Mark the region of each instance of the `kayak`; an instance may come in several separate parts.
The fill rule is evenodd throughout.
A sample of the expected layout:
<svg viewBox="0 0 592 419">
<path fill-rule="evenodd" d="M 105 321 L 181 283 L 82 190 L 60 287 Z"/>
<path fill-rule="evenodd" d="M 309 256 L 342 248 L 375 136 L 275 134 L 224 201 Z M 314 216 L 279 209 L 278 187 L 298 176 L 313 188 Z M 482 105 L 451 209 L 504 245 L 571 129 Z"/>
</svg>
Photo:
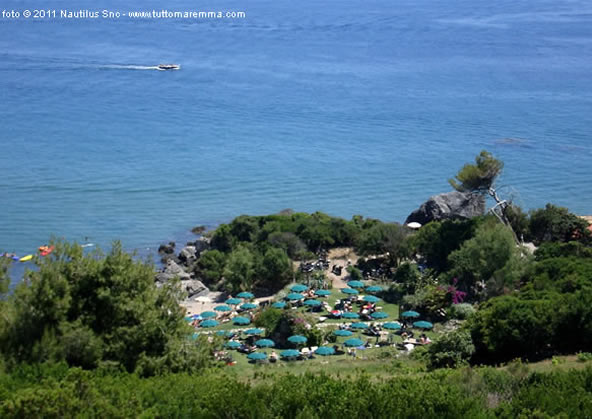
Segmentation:
<svg viewBox="0 0 592 419">
<path fill-rule="evenodd" d="M 27 255 L 19 259 L 20 262 L 25 262 L 30 261 L 33 257 L 33 255 Z"/>
<path fill-rule="evenodd" d="M 41 256 L 46 256 L 50 254 L 55 248 L 56 247 L 52 245 L 53 246 L 43 246 L 42 245 L 43 249 L 40 248 Z"/>
</svg>

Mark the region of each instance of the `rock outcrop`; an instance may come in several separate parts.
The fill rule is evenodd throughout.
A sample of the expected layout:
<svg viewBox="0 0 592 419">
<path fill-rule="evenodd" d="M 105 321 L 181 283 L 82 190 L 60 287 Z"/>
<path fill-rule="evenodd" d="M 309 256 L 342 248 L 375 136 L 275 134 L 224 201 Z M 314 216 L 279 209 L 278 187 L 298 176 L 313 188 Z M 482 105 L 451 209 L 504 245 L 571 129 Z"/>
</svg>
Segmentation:
<svg viewBox="0 0 592 419">
<path fill-rule="evenodd" d="M 466 219 L 482 215 L 485 210 L 485 199 L 481 194 L 453 191 L 433 196 L 407 217 L 406 224 L 413 222 L 417 222 L 423 225 L 433 221 L 452 219 Z"/>
<path fill-rule="evenodd" d="M 168 260 L 165 268 L 161 272 L 156 275 L 156 280 L 160 282 L 166 282 L 176 277 L 183 281 L 192 279 L 190 274 L 188 273 L 180 266 L 173 260 Z"/>
</svg>

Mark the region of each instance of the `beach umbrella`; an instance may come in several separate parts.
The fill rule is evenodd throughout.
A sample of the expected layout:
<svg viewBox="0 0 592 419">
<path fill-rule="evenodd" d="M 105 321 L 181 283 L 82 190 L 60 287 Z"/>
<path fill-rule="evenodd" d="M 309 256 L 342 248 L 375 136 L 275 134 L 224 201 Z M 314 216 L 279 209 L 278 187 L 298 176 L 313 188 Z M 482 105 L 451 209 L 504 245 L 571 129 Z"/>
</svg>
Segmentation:
<svg viewBox="0 0 592 419">
<path fill-rule="evenodd" d="M 297 284 L 290 287 L 290 291 L 297 293 L 300 293 L 304 291 L 308 290 L 308 286 L 307 286 L 303 284 Z"/>
<path fill-rule="evenodd" d="M 311 300 L 307 300 L 303 303 L 304 305 L 312 307 L 319 306 L 322 304 L 321 302 L 316 300 L 310 299 Z"/>
<path fill-rule="evenodd" d="M 192 316 L 187 316 L 183 318 L 185 319 L 184 320 L 187 322 L 192 322 L 194 320 Z"/>
<path fill-rule="evenodd" d="M 349 319 L 359 319 L 359 314 L 352 312 L 346 312 L 342 314 L 342 318 Z"/>
<path fill-rule="evenodd" d="M 379 286 L 373 285 L 369 286 L 367 286 L 365 290 L 368 292 L 379 292 L 383 291 L 383 288 Z"/>
<path fill-rule="evenodd" d="M 245 292 L 247 291 L 243 292 L 242 292 L 237 295 L 238 298 L 249 299 L 250 299 L 254 298 L 254 294 L 250 292 Z"/>
<path fill-rule="evenodd" d="M 414 311 L 406 311 L 401 314 L 402 317 L 409 318 L 416 318 L 420 316 L 420 315 L 418 312 Z"/>
<path fill-rule="evenodd" d="M 340 337 L 348 337 L 353 335 L 353 332 L 352 332 L 348 330 L 339 329 L 334 331 L 333 334 Z"/>
<path fill-rule="evenodd" d="M 366 323 L 360 322 L 356 322 L 358 323 L 353 323 L 351 324 L 351 328 L 358 329 L 364 329 L 368 328 L 368 325 Z"/>
<path fill-rule="evenodd" d="M 198 314 L 193 314 L 195 315 L 189 316 L 194 320 L 202 320 L 204 317 Z"/>
<path fill-rule="evenodd" d="M 315 291 L 315 295 L 320 296 L 327 296 L 331 295 L 331 291 L 327 290 L 326 290 L 320 289 L 322 290 L 317 290 Z"/>
<path fill-rule="evenodd" d="M 258 328 L 253 328 L 245 331 L 246 334 L 251 335 L 260 335 L 264 332 L 262 329 Z"/>
<path fill-rule="evenodd" d="M 363 301 L 372 303 L 376 303 L 380 301 L 380 298 L 376 297 L 372 295 L 367 295 L 363 297 Z"/>
<path fill-rule="evenodd" d="M 388 314 L 383 312 L 375 312 L 371 314 L 371 317 L 374 319 L 381 320 L 379 319 L 384 319 L 388 317 Z"/>
<path fill-rule="evenodd" d="M 407 224 L 407 228 L 408 227 L 412 229 L 418 229 L 422 227 L 422 225 L 420 223 L 416 222 L 411 222 Z"/>
<path fill-rule="evenodd" d="M 191 335 L 191 339 L 193 340 L 197 340 L 199 336 L 199 333 L 195 332 Z"/>
<path fill-rule="evenodd" d="M 216 332 L 217 337 L 218 336 L 225 336 L 229 337 L 233 335 L 234 333 L 230 331 L 228 331 L 220 330 Z"/>
<path fill-rule="evenodd" d="M 286 299 L 294 301 L 297 300 L 299 300 L 305 297 L 301 294 L 297 293 L 291 293 L 285 296 Z"/>
<path fill-rule="evenodd" d="M 413 326 L 419 328 L 425 329 L 429 329 L 433 328 L 433 324 L 431 322 L 425 321 L 418 321 L 413 323 Z"/>
<path fill-rule="evenodd" d="M 299 351 L 297 350 L 292 349 L 288 349 L 281 352 L 280 351 L 280 355 L 281 357 L 290 358 L 297 357 L 301 355 Z"/>
<path fill-rule="evenodd" d="M 297 344 L 302 344 L 307 342 L 307 338 L 305 336 L 299 335 L 292 335 L 294 336 L 290 336 L 287 340 L 292 343 Z"/>
<path fill-rule="evenodd" d="M 386 329 L 395 330 L 401 329 L 401 324 L 397 322 L 387 322 L 383 324 L 382 327 Z"/>
<path fill-rule="evenodd" d="M 202 313 L 201 312 L 201 317 L 205 319 L 214 318 L 217 316 L 217 313 L 216 313 L 212 311 L 206 311 Z"/>
<path fill-rule="evenodd" d="M 237 298 L 230 298 L 226 300 L 225 303 L 231 305 L 236 305 L 241 303 L 242 302 L 241 299 Z"/>
<path fill-rule="evenodd" d="M 226 343 L 225 346 L 232 349 L 235 349 L 241 346 L 241 343 L 237 341 L 230 341 Z"/>
<path fill-rule="evenodd" d="M 364 344 L 363 341 L 357 338 L 353 338 L 346 340 L 344 343 L 345 346 L 352 347 L 356 347 L 361 346 Z"/>
<path fill-rule="evenodd" d="M 244 304 L 243 304 L 239 307 L 243 310 L 248 310 L 257 308 L 257 305 L 252 303 L 246 303 Z"/>
<path fill-rule="evenodd" d="M 246 325 L 250 324 L 250 319 L 246 317 L 238 316 L 233 318 L 233 324 L 242 325 Z"/>
<path fill-rule="evenodd" d="M 259 347 L 273 347 L 275 344 L 272 340 L 268 339 L 260 339 L 255 342 L 255 345 Z"/>
<path fill-rule="evenodd" d="M 363 288 L 364 286 L 363 282 L 355 280 L 347 282 L 347 285 L 352 288 Z"/>
<path fill-rule="evenodd" d="M 351 295 L 356 295 L 360 293 L 355 289 L 351 288 L 344 288 L 340 290 L 343 292 L 343 293 Z"/>
<path fill-rule="evenodd" d="M 332 355 L 336 352 L 335 351 L 332 347 L 324 346 L 322 346 L 317 349 L 316 349 L 314 353 L 319 355 L 324 356 Z"/>
<path fill-rule="evenodd" d="M 200 325 L 200 327 L 203 327 L 208 328 L 217 326 L 219 324 L 218 321 L 211 319 L 209 320 L 204 320 Z"/>
<path fill-rule="evenodd" d="M 267 356 L 265 353 L 259 352 L 253 352 L 248 355 L 247 358 L 251 360 L 263 360 L 267 358 Z"/>
<path fill-rule="evenodd" d="M 215 311 L 224 311 L 222 312 L 232 311 L 232 309 L 227 305 L 219 305 L 214 308 Z"/>
<path fill-rule="evenodd" d="M 279 301 L 281 302 L 276 302 L 272 304 L 272 307 L 275 308 L 282 309 L 286 307 L 286 304 L 287 303 Z"/>
</svg>

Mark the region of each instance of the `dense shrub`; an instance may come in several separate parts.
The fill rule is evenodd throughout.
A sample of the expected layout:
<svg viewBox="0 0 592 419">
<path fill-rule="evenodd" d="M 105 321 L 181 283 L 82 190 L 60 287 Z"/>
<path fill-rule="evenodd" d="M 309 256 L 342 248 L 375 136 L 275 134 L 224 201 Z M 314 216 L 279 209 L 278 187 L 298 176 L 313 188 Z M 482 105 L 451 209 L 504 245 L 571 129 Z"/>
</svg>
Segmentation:
<svg viewBox="0 0 592 419">
<path fill-rule="evenodd" d="M 449 312 L 450 313 L 450 317 L 461 320 L 465 320 L 472 316 L 476 311 L 475 307 L 473 305 L 466 303 L 461 303 L 459 304 L 455 304 L 451 305 Z"/>
<path fill-rule="evenodd" d="M 475 347 L 469 332 L 464 330 L 456 330 L 442 335 L 434 342 L 428 346 L 427 357 L 429 368 L 455 367 L 469 360 L 475 351 Z"/>
</svg>

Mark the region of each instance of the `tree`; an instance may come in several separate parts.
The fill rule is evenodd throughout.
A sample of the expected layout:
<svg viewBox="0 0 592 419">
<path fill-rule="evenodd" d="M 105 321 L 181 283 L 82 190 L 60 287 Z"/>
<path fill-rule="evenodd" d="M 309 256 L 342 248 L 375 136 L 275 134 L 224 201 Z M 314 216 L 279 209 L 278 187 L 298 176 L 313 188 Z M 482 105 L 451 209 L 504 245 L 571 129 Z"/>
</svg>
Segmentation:
<svg viewBox="0 0 592 419">
<path fill-rule="evenodd" d="M 181 291 L 173 284 L 157 288 L 154 281 L 155 273 L 153 266 L 142 262 L 122 251 L 120 243 L 115 243 L 108 254 L 104 255 L 99 251 L 86 255 L 80 246 L 57 241 L 52 255 L 36 261 L 38 269 L 26 272 L 24 281 L 20 283 L 6 300 L 11 315 L 0 331 L 0 350 L 11 363 L 65 360 L 71 364 L 91 368 L 101 363 L 107 362 L 122 366 L 129 371 L 135 370 L 141 358 L 157 364 L 166 358 L 170 364 L 184 365 L 190 370 L 195 369 L 180 358 L 181 352 L 177 351 L 178 342 L 186 342 L 190 331 L 183 319 L 183 313 L 177 302 Z M 195 348 L 189 347 L 186 352 L 189 359 Z"/>
<path fill-rule="evenodd" d="M 358 239 L 356 249 L 358 253 L 364 256 L 388 254 L 387 258 L 390 264 L 394 266 L 398 266 L 400 259 L 407 255 L 407 248 L 405 245 L 405 240 L 408 234 L 408 230 L 404 227 L 395 223 L 380 223 L 374 225 L 361 233 Z"/>
<path fill-rule="evenodd" d="M 456 367 L 469 360 L 475 351 L 475 347 L 472 340 L 470 332 L 465 330 L 456 330 L 442 335 L 434 342 L 428 346 L 427 354 L 428 364 L 429 368 Z"/>
<path fill-rule="evenodd" d="M 240 245 L 232 251 L 228 257 L 225 269 L 224 270 L 224 275 L 230 292 L 234 293 L 251 289 L 253 284 L 255 271 L 255 258 L 252 252 L 245 246 Z"/>
<path fill-rule="evenodd" d="M 473 192 L 490 196 L 496 201 L 496 205 L 489 211 L 496 216 L 499 221 L 510 228 L 514 236 L 514 240 L 518 243 L 518 239 L 512 228 L 509 218 L 507 214 L 507 209 L 510 204 L 509 202 L 500 198 L 495 188 L 495 182 L 497 178 L 501 173 L 503 168 L 503 162 L 494 158 L 492 154 L 484 150 L 475 158 L 475 164 L 465 164 L 453 179 L 449 179 L 449 182 L 454 189 L 461 192 Z"/>
<path fill-rule="evenodd" d="M 478 228 L 474 237 L 464 242 L 460 248 L 450 254 L 449 259 L 451 269 L 448 273 L 449 278 L 458 278 L 458 287 L 473 297 L 477 296 L 479 287 L 486 285 L 489 295 L 499 295 L 507 288 L 513 289 L 517 284 L 521 268 L 524 264 L 511 232 L 505 226 L 498 224 L 485 223 Z"/>
<path fill-rule="evenodd" d="M 225 254 L 215 249 L 213 250 L 208 250 L 200 255 L 196 268 L 197 274 L 208 284 L 214 284 L 220 281 L 223 277 L 226 260 Z"/>
<path fill-rule="evenodd" d="M 282 249 L 276 248 L 270 248 L 265 253 L 263 257 L 262 262 L 257 269 L 258 273 L 258 278 L 257 285 L 272 291 L 279 290 L 289 283 L 293 276 L 292 263 L 288 256 Z"/>
<path fill-rule="evenodd" d="M 559 207 L 551 204 L 547 204 L 544 209 L 533 210 L 530 214 L 529 231 L 529 237 L 534 243 L 538 245 L 545 241 L 565 242 L 574 241 L 580 241 L 584 243 L 589 243 L 591 239 L 587 221 L 569 212 L 568 208 Z"/>
</svg>

